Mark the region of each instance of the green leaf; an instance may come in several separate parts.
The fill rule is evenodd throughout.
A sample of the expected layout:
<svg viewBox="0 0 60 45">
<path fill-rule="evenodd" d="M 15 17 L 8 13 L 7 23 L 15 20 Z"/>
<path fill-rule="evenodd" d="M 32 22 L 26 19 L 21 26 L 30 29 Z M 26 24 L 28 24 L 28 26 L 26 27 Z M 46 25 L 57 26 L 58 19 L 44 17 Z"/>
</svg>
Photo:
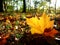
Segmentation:
<svg viewBox="0 0 60 45">
<path fill-rule="evenodd" d="M 18 19 L 15 23 L 17 26 L 19 23 Z"/>
<path fill-rule="evenodd" d="M 6 29 L 8 29 L 12 27 L 10 25 L 6 25 Z"/>
<path fill-rule="evenodd" d="M 51 2 L 51 0 L 46 0 L 47 2 Z"/>
<path fill-rule="evenodd" d="M 21 34 L 16 34 L 16 38 L 20 38 L 24 35 Z"/>
</svg>

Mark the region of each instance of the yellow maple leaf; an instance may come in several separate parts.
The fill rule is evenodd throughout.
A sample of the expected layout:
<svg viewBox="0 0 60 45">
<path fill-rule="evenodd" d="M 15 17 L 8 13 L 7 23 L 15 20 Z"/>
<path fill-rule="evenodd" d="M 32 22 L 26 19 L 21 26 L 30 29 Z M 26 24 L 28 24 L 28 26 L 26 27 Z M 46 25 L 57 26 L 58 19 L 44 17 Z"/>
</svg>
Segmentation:
<svg viewBox="0 0 60 45">
<path fill-rule="evenodd" d="M 40 18 L 39 16 L 39 20 L 36 16 L 31 18 L 26 18 L 27 25 L 28 24 L 31 28 L 31 33 L 34 34 L 34 33 L 43 34 L 45 29 L 48 28 L 53 28 L 54 23 L 54 19 L 53 21 L 50 21 L 50 17 L 48 17 L 48 14 L 47 16 L 44 12 L 43 14 Z"/>
</svg>

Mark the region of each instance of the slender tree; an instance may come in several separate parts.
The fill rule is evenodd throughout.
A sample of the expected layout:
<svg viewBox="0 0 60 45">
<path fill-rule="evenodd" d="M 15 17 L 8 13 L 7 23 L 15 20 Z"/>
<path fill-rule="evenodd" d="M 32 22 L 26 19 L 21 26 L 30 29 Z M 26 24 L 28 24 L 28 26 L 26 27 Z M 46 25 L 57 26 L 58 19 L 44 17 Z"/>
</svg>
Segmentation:
<svg viewBox="0 0 60 45">
<path fill-rule="evenodd" d="M 56 13 L 56 8 L 57 0 L 55 0 L 55 15 Z"/>
<path fill-rule="evenodd" d="M 23 0 L 23 12 L 26 12 L 26 0 Z"/>
<path fill-rule="evenodd" d="M 0 0 L 0 12 L 3 12 L 3 0 Z"/>
<path fill-rule="evenodd" d="M 34 5 L 35 13 L 37 10 L 37 4 L 40 3 L 36 0 L 34 1 Z"/>
<path fill-rule="evenodd" d="M 28 11 L 30 11 L 31 5 L 31 0 L 27 0 L 28 5 L 27 8 L 28 6 Z"/>
<path fill-rule="evenodd" d="M 51 0 L 47 0 L 45 1 L 49 2 L 49 11 L 47 12 L 51 13 L 50 8 Z"/>
</svg>

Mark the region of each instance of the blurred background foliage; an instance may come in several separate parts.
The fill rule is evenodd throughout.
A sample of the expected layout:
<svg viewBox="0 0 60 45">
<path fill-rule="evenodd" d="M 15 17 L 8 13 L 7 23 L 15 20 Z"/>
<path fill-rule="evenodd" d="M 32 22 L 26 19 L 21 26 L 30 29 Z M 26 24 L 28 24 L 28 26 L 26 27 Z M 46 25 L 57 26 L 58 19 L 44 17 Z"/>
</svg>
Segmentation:
<svg viewBox="0 0 60 45">
<path fill-rule="evenodd" d="M 57 13 L 55 14 L 60 13 L 60 7 L 56 8 L 57 2 L 57 0 L 55 0 L 54 4 L 55 2 L 54 6 L 55 7 L 51 6 L 52 0 L 1 0 L 0 2 L 1 2 L 0 6 L 0 10 L 2 10 L 5 12 L 36 12 L 40 13 L 44 11 L 45 9 L 47 13 Z M 3 4 L 3 5 L 2 6 L 2 4 Z M 2 8 L 3 6 L 3 9 Z M 0 12 L 1 12 L 2 11 L 0 11 Z"/>
</svg>

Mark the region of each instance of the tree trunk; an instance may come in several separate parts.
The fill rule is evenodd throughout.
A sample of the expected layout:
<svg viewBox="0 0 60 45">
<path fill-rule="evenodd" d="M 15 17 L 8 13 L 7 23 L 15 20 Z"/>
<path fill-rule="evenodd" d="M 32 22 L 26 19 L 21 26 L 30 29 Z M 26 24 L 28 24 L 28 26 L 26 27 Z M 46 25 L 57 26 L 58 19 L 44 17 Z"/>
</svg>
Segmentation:
<svg viewBox="0 0 60 45">
<path fill-rule="evenodd" d="M 0 12 L 3 12 L 3 0 L 0 0 Z"/>
<path fill-rule="evenodd" d="M 57 0 L 55 2 L 55 15 L 56 13 L 56 6 Z"/>
<path fill-rule="evenodd" d="M 50 6 L 51 3 L 49 1 L 49 12 L 47 13 L 51 13 Z"/>
<path fill-rule="evenodd" d="M 23 0 L 23 12 L 26 12 L 26 0 Z"/>
</svg>

